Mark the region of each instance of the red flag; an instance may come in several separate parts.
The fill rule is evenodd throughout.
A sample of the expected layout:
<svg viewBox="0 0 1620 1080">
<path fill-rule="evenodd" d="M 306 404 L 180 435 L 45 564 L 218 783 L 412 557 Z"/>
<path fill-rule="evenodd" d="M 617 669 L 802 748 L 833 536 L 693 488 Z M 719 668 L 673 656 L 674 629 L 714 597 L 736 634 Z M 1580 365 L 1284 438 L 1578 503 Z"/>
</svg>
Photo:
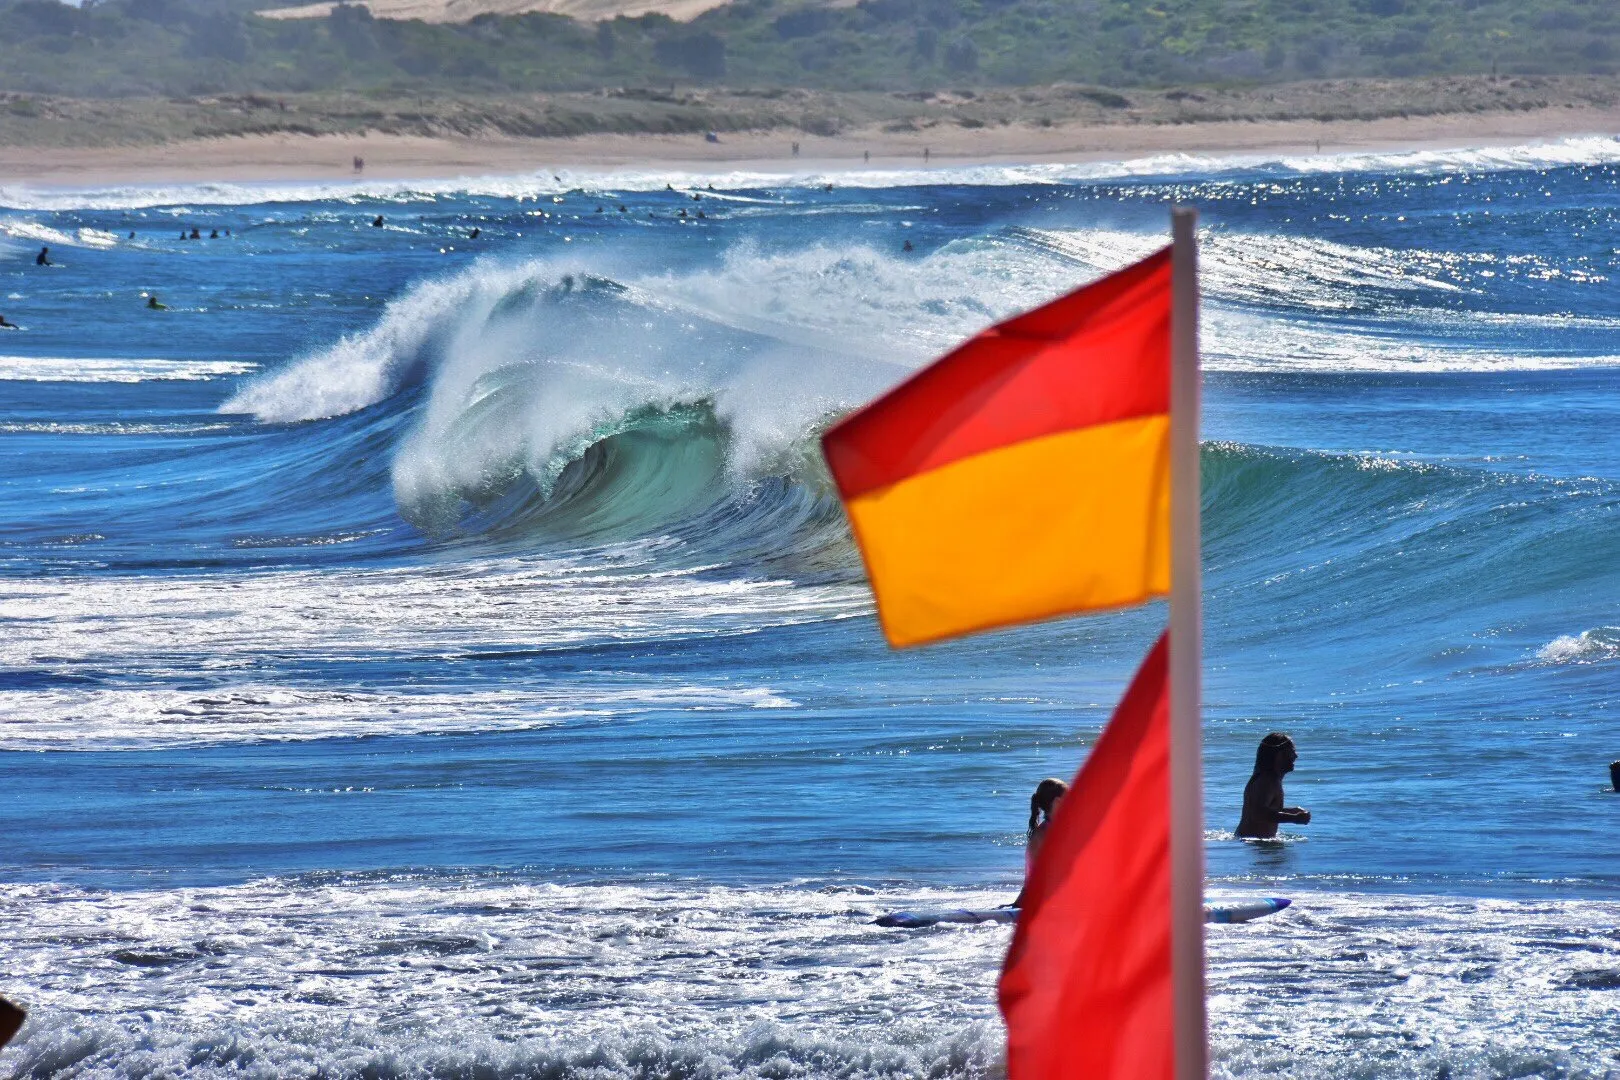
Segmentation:
<svg viewBox="0 0 1620 1080">
<path fill-rule="evenodd" d="M 1000 1004 L 1008 1028 L 1008 1080 L 1170 1080 L 1174 1071 L 1171 949 L 1168 634 L 1152 649 L 1054 815 L 1025 885 L 1024 904 L 1000 981 Z"/>
</svg>

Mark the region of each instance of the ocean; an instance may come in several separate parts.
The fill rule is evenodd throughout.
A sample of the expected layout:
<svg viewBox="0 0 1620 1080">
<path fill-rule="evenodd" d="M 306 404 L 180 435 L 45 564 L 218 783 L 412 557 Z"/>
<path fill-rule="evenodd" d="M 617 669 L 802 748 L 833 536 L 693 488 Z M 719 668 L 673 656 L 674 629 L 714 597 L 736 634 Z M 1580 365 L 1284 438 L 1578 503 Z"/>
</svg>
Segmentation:
<svg viewBox="0 0 1620 1080">
<path fill-rule="evenodd" d="M 1166 157 L 1112 164 L 818 172 L 564 171 L 455 180 L 0 189 L 0 313 L 23 328 L 0 339 L 0 990 L 32 1010 L 0 1073 L 20 1077 L 547 1078 L 551 1080 L 995 1077 L 1003 1073 L 994 988 L 1006 927 L 876 928 L 870 919 L 896 907 L 1004 903 L 1018 888 L 1029 793 L 1040 777 L 1072 775 L 1167 616 L 1163 605 L 1016 629 L 900 654 L 887 649 L 815 440 L 828 424 L 980 328 L 1144 256 L 1166 242 L 1172 204 L 1202 212 L 1207 851 L 1211 894 L 1291 896 L 1286 913 L 1209 932 L 1212 1071 L 1217 1078 L 1620 1078 L 1620 803 L 1607 778 L 1620 736 L 1620 140 L 1590 137 L 1532 146 L 1271 158 Z M 1301 752 L 1287 795 L 1315 818 L 1273 846 L 1231 837 L 1258 739 L 1289 731 Z"/>
</svg>

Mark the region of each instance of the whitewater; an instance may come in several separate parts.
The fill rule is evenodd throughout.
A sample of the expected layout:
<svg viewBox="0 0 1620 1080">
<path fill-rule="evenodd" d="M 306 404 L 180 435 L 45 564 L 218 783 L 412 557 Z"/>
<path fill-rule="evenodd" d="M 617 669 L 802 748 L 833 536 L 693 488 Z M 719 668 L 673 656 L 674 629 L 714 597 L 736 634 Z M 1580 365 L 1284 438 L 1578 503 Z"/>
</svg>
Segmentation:
<svg viewBox="0 0 1620 1080">
<path fill-rule="evenodd" d="M 1003 903 L 1018 888 L 1028 793 L 1040 777 L 1072 775 L 1166 616 L 1162 606 L 1018 629 L 896 655 L 886 648 L 816 438 L 831 423 L 974 331 L 1141 257 L 1165 243 L 1171 204 L 1200 208 L 1204 288 L 1207 855 L 1213 895 L 1291 895 L 1294 907 L 1262 923 L 1209 929 L 1213 1070 L 1217 1077 L 1606 1077 L 1620 1075 L 1620 875 L 1608 762 L 1620 756 L 1620 289 L 1620 140 L 1597 136 L 1529 146 L 1277 158 L 1168 156 L 1118 163 L 828 172 L 557 172 L 447 180 L 0 190 L 0 312 L 24 329 L 0 335 L 0 978 L 32 1014 L 0 1074 L 34 1077 L 994 1078 L 1003 1072 L 994 988 L 1006 927 L 876 928 L 871 918 L 892 908 Z M 1288 730 L 1302 751 L 1287 792 L 1315 818 L 1277 846 L 1230 836 L 1258 738 Z"/>
</svg>

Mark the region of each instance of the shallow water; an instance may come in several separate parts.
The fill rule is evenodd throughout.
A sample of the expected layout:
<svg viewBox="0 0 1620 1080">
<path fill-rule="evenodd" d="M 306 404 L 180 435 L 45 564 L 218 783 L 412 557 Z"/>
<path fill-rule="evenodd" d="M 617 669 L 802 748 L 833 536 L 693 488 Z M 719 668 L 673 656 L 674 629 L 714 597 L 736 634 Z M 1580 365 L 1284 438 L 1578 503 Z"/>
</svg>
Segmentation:
<svg viewBox="0 0 1620 1080">
<path fill-rule="evenodd" d="M 984 1076 L 999 1070 L 993 983 L 1006 929 L 875 930 L 873 912 L 920 902 L 989 902 L 1017 886 L 1026 798 L 1035 778 L 1072 773 L 1165 616 L 1162 607 L 1005 632 L 896 656 L 883 647 L 844 524 L 813 447 L 822 426 L 978 328 L 1152 251 L 1177 200 L 1204 214 L 1207 858 L 1217 891 L 1295 895 L 1296 907 L 1259 925 L 1212 930 L 1212 1034 L 1219 1076 L 1605 1076 L 1616 1044 L 1615 797 L 1604 766 L 1620 753 L 1615 691 L 1620 652 L 1620 291 L 1620 141 L 1482 151 L 821 176 L 564 174 L 433 183 L 0 192 L 0 311 L 26 328 L 0 343 L 0 919 L 0 972 L 35 1018 L 0 1064 L 27 1075 Z M 1288 729 L 1302 749 L 1287 791 L 1316 817 L 1290 844 L 1246 845 L 1229 838 L 1256 741 Z M 60 267 L 32 266 L 44 242 Z"/>
</svg>

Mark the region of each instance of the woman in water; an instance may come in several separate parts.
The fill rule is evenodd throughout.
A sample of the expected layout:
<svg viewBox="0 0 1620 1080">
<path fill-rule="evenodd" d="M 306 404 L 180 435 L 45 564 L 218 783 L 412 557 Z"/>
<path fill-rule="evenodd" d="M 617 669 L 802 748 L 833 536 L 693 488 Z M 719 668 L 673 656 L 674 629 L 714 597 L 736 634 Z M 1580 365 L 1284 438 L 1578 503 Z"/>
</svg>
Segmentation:
<svg viewBox="0 0 1620 1080">
<path fill-rule="evenodd" d="M 1068 792 L 1068 784 L 1058 778 L 1046 778 L 1039 782 L 1030 799 L 1030 814 L 1028 822 L 1026 848 L 1026 880 L 1054 814 L 1057 803 Z M 1017 898 L 1008 906 L 1021 909 L 1025 891 L 1021 889 Z"/>
<path fill-rule="evenodd" d="M 1273 733 L 1264 737 L 1259 744 L 1254 771 L 1245 789 L 1241 818 L 1235 834 L 1241 839 L 1275 839 L 1280 822 L 1301 825 L 1309 824 L 1311 817 L 1308 809 L 1284 806 L 1283 777 L 1294 769 L 1298 754 L 1295 744 L 1287 734 Z"/>
</svg>

